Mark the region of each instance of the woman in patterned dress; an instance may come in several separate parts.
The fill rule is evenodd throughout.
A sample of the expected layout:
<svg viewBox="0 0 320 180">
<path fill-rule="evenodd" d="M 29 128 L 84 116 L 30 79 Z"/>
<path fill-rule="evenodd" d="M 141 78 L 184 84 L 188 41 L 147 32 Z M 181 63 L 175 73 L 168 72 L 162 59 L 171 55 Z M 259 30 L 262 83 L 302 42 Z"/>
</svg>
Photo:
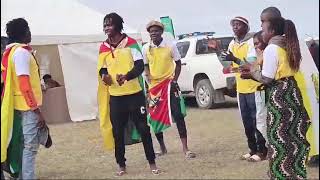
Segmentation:
<svg viewBox="0 0 320 180">
<path fill-rule="evenodd" d="M 281 17 L 280 11 L 273 7 L 263 11 L 261 15 L 263 41 L 269 44 L 263 52 L 263 64 L 262 71 L 248 66 L 242 67 L 242 71 L 245 75 L 246 70 L 250 69 L 251 78 L 261 82 L 265 85 L 266 91 L 266 105 L 268 109 L 267 122 L 267 135 L 269 143 L 268 153 L 269 165 L 269 174 L 271 179 L 307 179 L 307 173 L 305 164 L 310 146 L 306 138 L 306 133 L 310 123 L 310 119 L 304 106 L 301 93 L 294 76 L 299 70 L 301 59 L 301 53 L 294 23 L 290 20 L 286 20 Z"/>
</svg>

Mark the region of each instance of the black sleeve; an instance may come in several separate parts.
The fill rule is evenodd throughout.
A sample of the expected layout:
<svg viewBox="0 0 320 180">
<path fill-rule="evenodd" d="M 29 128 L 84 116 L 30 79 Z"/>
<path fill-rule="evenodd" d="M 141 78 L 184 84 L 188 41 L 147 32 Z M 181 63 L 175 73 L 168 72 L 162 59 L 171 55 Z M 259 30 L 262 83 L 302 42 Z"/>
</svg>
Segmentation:
<svg viewBox="0 0 320 180">
<path fill-rule="evenodd" d="M 236 59 L 234 62 L 239 65 L 241 65 L 241 60 L 237 58 Z"/>
<path fill-rule="evenodd" d="M 134 66 L 132 70 L 128 72 L 126 76 L 127 76 L 127 81 L 131 80 L 137 77 L 143 73 L 144 69 L 144 63 L 142 59 L 140 60 L 138 60 L 134 62 Z"/>
<path fill-rule="evenodd" d="M 101 68 L 99 71 L 99 75 L 102 76 L 103 74 L 107 75 L 108 73 L 108 72 L 107 68 Z"/>
</svg>

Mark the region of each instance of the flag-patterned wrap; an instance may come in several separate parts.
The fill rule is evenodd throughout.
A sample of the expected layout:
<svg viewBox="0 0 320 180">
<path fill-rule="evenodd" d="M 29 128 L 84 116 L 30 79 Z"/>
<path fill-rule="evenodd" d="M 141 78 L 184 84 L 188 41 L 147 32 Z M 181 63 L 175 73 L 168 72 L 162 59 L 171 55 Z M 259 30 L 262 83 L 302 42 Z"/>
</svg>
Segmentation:
<svg viewBox="0 0 320 180">
<path fill-rule="evenodd" d="M 171 116 L 170 97 L 171 81 L 170 79 L 166 79 L 150 89 L 149 88 L 148 109 L 148 122 L 152 130 L 156 133 L 162 132 L 171 126 L 174 121 L 173 117 Z M 180 92 L 180 105 L 181 111 L 184 116 L 186 116 L 186 110 L 184 100 Z"/>
<path fill-rule="evenodd" d="M 4 53 L 2 58 L 1 69 L 1 75 L 4 82 L 4 86 L 3 91 L 1 96 L 2 100 L 1 109 L 1 163 L 5 163 L 6 166 L 4 170 L 8 171 L 13 177 L 17 177 L 21 170 L 22 164 L 22 148 L 23 150 L 22 141 L 22 132 L 21 117 L 14 109 L 13 78 L 13 54 L 17 47 L 21 47 L 31 52 L 31 47 L 25 44 L 21 44 L 15 43 L 16 44 L 11 44 L 10 48 L 7 48 Z"/>
<path fill-rule="evenodd" d="M 114 140 L 112 130 L 112 126 L 110 118 L 110 111 L 109 102 L 110 96 L 108 86 L 104 84 L 99 74 L 100 69 L 105 66 L 107 56 L 110 56 L 110 53 L 114 58 L 114 52 L 119 48 L 134 48 L 141 52 L 140 48 L 136 41 L 130 37 L 126 37 L 118 46 L 116 49 L 111 49 L 110 45 L 105 42 L 100 46 L 99 54 L 99 58 L 97 67 L 98 85 L 98 106 L 99 112 L 100 128 L 103 139 L 105 150 L 114 150 Z M 140 136 L 135 127 L 133 123 L 132 124 L 129 119 L 125 132 L 125 141 L 126 145 L 132 144 L 140 142 Z M 143 81 L 142 77 L 139 77 L 140 84 L 143 88 Z"/>
</svg>

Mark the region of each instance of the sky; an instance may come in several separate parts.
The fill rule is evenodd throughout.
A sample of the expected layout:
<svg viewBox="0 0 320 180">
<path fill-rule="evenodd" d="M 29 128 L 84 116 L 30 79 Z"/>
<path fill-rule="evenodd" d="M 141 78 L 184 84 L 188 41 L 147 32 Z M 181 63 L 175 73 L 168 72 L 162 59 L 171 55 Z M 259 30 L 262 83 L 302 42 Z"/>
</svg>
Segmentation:
<svg viewBox="0 0 320 180">
<path fill-rule="evenodd" d="M 159 20 L 160 17 L 165 16 L 169 16 L 172 18 L 176 35 L 186 33 L 201 31 L 199 32 L 213 31 L 219 34 L 233 34 L 230 25 L 230 19 L 235 16 L 241 16 L 245 17 L 249 20 L 251 31 L 260 31 L 260 14 L 263 9 L 270 6 L 274 6 L 279 8 L 283 17 L 290 19 L 295 23 L 299 37 L 302 38 L 307 38 L 307 34 L 313 37 L 319 37 L 319 0 L 234 0 L 197 0 L 193 1 L 189 0 L 159 0 L 157 1 L 151 0 L 83 0 L 77 0 L 80 2 L 104 14 L 115 12 L 122 16 L 126 24 L 130 27 L 132 27 L 139 31 L 145 31 L 145 26 L 151 19 Z"/>
</svg>

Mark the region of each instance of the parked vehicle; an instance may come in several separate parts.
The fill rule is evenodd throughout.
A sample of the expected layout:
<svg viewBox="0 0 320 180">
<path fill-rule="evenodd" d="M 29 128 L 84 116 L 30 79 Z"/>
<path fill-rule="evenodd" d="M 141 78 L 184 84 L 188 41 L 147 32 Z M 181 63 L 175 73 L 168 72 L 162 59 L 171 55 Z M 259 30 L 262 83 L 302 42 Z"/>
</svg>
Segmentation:
<svg viewBox="0 0 320 180">
<path fill-rule="evenodd" d="M 221 51 L 226 51 L 230 42 L 234 38 L 230 35 L 217 35 L 211 32 L 202 33 L 197 33 L 180 35 L 177 45 L 182 58 L 182 64 L 181 73 L 178 82 L 182 93 L 186 96 L 195 96 L 198 106 L 205 109 L 214 108 L 218 104 L 225 103 L 225 95 L 232 97 L 236 97 L 235 75 L 233 73 L 229 74 L 223 74 L 223 67 L 227 65 L 227 62 L 221 61 L 220 57 Z M 211 40 L 214 40 L 219 43 L 219 48 L 213 48 L 208 45 Z"/>
</svg>

